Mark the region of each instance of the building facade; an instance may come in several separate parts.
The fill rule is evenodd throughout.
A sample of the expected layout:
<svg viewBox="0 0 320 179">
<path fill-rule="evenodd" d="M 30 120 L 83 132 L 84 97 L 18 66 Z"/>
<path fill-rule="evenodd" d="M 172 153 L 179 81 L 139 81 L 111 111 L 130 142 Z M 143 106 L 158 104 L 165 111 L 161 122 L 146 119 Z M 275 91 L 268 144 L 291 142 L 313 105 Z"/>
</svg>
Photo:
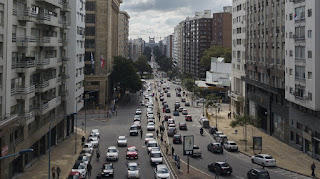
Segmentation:
<svg viewBox="0 0 320 179">
<path fill-rule="evenodd" d="M 126 58 L 129 58 L 129 42 L 128 38 L 129 34 L 129 21 L 130 17 L 127 12 L 123 11 L 120 11 L 119 18 L 119 27 L 118 34 L 119 32 L 118 52 L 119 56 L 122 56 Z"/>
<path fill-rule="evenodd" d="M 49 139 L 49 126 L 51 123 L 51 146 L 54 146 L 71 134 L 74 129 L 74 110 L 67 111 L 69 96 L 67 94 L 75 93 L 81 96 L 75 88 L 70 88 L 70 86 L 75 85 L 75 76 L 69 74 L 73 70 L 68 66 L 69 62 L 76 60 L 68 48 L 68 43 L 74 43 L 74 39 L 68 37 L 70 28 L 71 12 L 75 9 L 71 9 L 68 1 L 48 1 L 28 0 L 24 1 L 14 0 L 0 0 L 1 19 L 0 26 L 0 56 L 1 60 L 0 67 L 1 70 L 0 75 L 1 86 L 0 95 L 0 148 L 2 156 L 16 153 L 23 149 L 32 148 L 33 152 L 15 157 L 8 158 L 0 161 L 0 178 L 11 178 L 17 173 L 25 170 L 33 160 L 37 160 L 41 155 L 46 153 L 48 149 Z M 84 1 L 76 1 L 77 6 L 84 6 Z M 71 99 L 74 103 L 77 97 L 73 96 Z M 81 63 L 77 63 L 78 64 L 81 69 Z M 67 84 L 71 81 L 72 85 Z M 81 93 L 81 84 L 79 87 Z M 78 110 L 82 107 L 80 104 Z"/>
<path fill-rule="evenodd" d="M 212 22 L 212 45 L 222 46 L 226 47 L 231 48 L 232 42 L 232 13 L 228 11 L 229 8 L 224 6 L 225 12 L 213 13 Z"/>
<path fill-rule="evenodd" d="M 286 2 L 285 9 L 285 22 L 286 30 L 285 35 L 286 37 L 285 50 L 286 48 L 285 63 L 286 72 L 285 70 L 285 97 L 289 102 L 289 123 L 288 128 L 290 132 L 290 137 L 288 143 L 292 146 L 320 160 L 320 70 L 319 72 L 320 63 L 317 59 L 320 54 L 319 48 L 320 46 L 320 37 L 316 35 L 320 27 L 319 15 L 320 2 L 316 0 L 294 1 Z"/>
<path fill-rule="evenodd" d="M 118 56 L 118 34 L 119 12 L 120 4 L 124 1 L 120 0 L 112 0 L 108 1 L 102 0 L 90 0 L 86 2 L 86 27 L 85 54 L 85 93 L 90 93 L 90 95 L 94 97 L 93 106 L 105 109 L 107 102 L 111 96 L 112 82 L 109 78 L 113 68 L 112 66 L 113 58 L 114 56 Z"/>
<path fill-rule="evenodd" d="M 174 46 L 173 42 L 173 38 L 172 35 L 168 35 L 170 36 L 167 36 L 166 41 L 166 54 L 165 54 L 167 58 L 168 58 L 172 59 L 173 57 L 173 51 L 172 53 L 173 49 L 173 44 Z"/>
<path fill-rule="evenodd" d="M 245 112 L 245 103 L 244 99 L 245 93 L 245 83 L 241 79 L 242 76 L 245 76 L 245 54 L 246 22 L 246 13 L 245 9 L 246 5 L 246 0 L 233 0 L 232 13 L 232 60 L 231 89 L 228 94 L 231 100 L 230 105 L 232 111 L 239 115 L 243 115 Z"/>
<path fill-rule="evenodd" d="M 261 120 L 261 128 L 267 133 L 277 138 L 282 141 L 288 141 L 287 129 L 288 121 L 289 115 L 288 108 L 288 104 L 285 98 L 285 15 L 285 1 L 275 1 L 265 0 L 267 1 L 249 0 L 245 6 L 246 16 L 246 41 L 245 39 L 246 49 L 245 57 L 246 61 L 245 67 L 246 76 L 242 76 L 241 79 L 245 81 L 246 87 L 245 91 L 246 105 L 247 113 Z"/>
<path fill-rule="evenodd" d="M 134 61 L 138 60 L 139 57 L 143 54 L 145 45 L 145 41 L 141 38 L 137 38 L 139 39 L 130 39 L 129 44 L 129 58 L 133 60 Z"/>
</svg>

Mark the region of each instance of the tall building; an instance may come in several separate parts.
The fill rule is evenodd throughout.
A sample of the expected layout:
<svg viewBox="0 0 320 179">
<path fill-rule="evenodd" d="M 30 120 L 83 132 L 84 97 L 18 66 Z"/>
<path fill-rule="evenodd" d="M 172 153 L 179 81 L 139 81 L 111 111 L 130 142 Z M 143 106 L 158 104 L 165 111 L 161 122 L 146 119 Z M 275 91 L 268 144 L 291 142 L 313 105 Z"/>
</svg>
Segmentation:
<svg viewBox="0 0 320 179">
<path fill-rule="evenodd" d="M 168 35 L 170 36 L 167 36 L 166 41 L 166 57 L 171 59 L 173 58 L 173 54 L 172 52 L 174 43 L 173 45 L 173 39 L 172 35 Z"/>
<path fill-rule="evenodd" d="M 226 47 L 231 48 L 232 42 L 232 13 L 229 11 L 230 7 L 228 6 L 226 7 L 224 7 L 224 12 L 214 13 L 213 12 L 212 23 L 212 45 L 217 45 Z"/>
<path fill-rule="evenodd" d="M 75 104 L 77 96 L 66 94 L 75 94 L 81 97 L 81 84 L 77 89 L 69 87 L 76 84 L 82 80 L 71 74 L 76 69 L 81 69 L 81 62 L 77 63 L 78 67 L 72 66 L 68 66 L 71 62 L 75 62 L 75 53 L 68 50 L 68 44 L 71 43 L 75 44 L 73 37 L 68 38 L 70 27 L 70 21 L 74 16 L 70 15 L 70 11 L 76 10 L 74 8 L 70 9 L 70 5 L 68 1 L 49 1 L 29 0 L 25 1 L 15 0 L 0 0 L 0 37 L 1 41 L 0 46 L 0 87 L 0 148 L 2 156 L 16 153 L 24 149 L 31 148 L 35 151 L 20 156 L 8 158 L 0 161 L 0 178 L 10 178 L 17 172 L 24 171 L 30 162 L 38 158 L 48 150 L 49 136 L 48 137 L 49 125 L 51 123 L 51 146 L 55 145 L 72 133 L 74 129 L 73 110 L 66 111 L 69 99 Z M 74 4 L 84 7 L 84 1 L 75 1 Z M 72 85 L 68 84 L 71 80 Z M 78 109 L 81 109 L 81 104 Z"/>
<path fill-rule="evenodd" d="M 316 0 L 302 0 L 300 1 L 287 1 L 285 7 L 285 25 L 286 29 L 285 36 L 286 41 L 285 46 L 286 51 L 285 58 L 285 97 L 289 102 L 289 121 L 288 130 L 290 131 L 288 143 L 292 146 L 320 160 L 320 69 L 320 63 L 317 59 L 320 55 L 320 36 L 316 34 L 320 31 L 320 16 L 319 11 L 320 5 L 320 1 Z"/>
<path fill-rule="evenodd" d="M 228 95 L 231 99 L 231 103 L 232 111 L 239 115 L 243 115 L 245 112 L 245 103 L 244 99 L 245 93 L 245 83 L 241 79 L 242 76 L 245 76 L 245 54 L 246 24 L 246 13 L 245 9 L 247 0 L 233 0 L 232 11 L 232 64 L 231 85 L 231 89 Z"/>
<path fill-rule="evenodd" d="M 118 52 L 119 56 L 122 56 L 126 58 L 129 58 L 129 42 L 128 38 L 129 34 L 129 21 L 130 17 L 127 12 L 123 11 L 120 11 L 119 18 L 119 26 L 118 35 L 119 33 Z"/>
<path fill-rule="evenodd" d="M 137 38 L 139 39 L 130 39 L 129 44 L 129 58 L 133 60 L 134 61 L 138 60 L 139 57 L 143 54 L 145 45 L 145 41 L 141 38 Z"/>
<path fill-rule="evenodd" d="M 180 73 L 182 73 L 184 71 L 183 60 L 183 37 L 184 31 L 183 33 L 184 27 L 184 21 L 181 21 L 174 29 L 173 41 L 174 45 L 173 50 L 173 59 L 174 65 L 178 67 Z"/>
<path fill-rule="evenodd" d="M 109 78 L 112 71 L 112 67 L 113 57 L 118 55 L 118 27 L 119 20 L 118 20 L 120 4 L 124 1 L 120 0 L 91 0 L 86 3 L 86 27 L 85 54 L 85 93 L 90 93 L 90 95 L 94 97 L 93 105 L 102 108 L 105 106 L 111 95 L 112 82 Z"/>
<path fill-rule="evenodd" d="M 284 134 L 288 133 L 285 126 L 288 125 L 288 105 L 285 99 L 285 16 L 285 7 L 284 0 L 278 1 L 272 1 L 268 0 L 264 1 L 254 0 L 249 0 L 245 6 L 246 16 L 245 40 L 246 50 L 245 56 L 246 62 L 244 68 L 247 75 L 240 78 L 246 83 L 245 96 L 247 113 L 257 118 L 261 119 L 261 128 L 267 133 L 277 138 L 282 141 L 286 141 L 288 136 Z"/>
</svg>

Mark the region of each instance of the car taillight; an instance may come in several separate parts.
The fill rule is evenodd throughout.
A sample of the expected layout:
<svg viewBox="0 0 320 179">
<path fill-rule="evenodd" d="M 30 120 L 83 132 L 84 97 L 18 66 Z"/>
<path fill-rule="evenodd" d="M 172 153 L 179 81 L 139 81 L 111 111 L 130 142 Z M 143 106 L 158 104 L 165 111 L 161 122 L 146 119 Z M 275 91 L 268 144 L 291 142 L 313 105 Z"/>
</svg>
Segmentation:
<svg viewBox="0 0 320 179">
<path fill-rule="evenodd" d="M 180 140 L 182 140 L 181 137 Z"/>
<path fill-rule="evenodd" d="M 212 147 L 215 148 L 215 146 Z"/>
<path fill-rule="evenodd" d="M 175 138 L 172 139 L 175 140 Z"/>
</svg>

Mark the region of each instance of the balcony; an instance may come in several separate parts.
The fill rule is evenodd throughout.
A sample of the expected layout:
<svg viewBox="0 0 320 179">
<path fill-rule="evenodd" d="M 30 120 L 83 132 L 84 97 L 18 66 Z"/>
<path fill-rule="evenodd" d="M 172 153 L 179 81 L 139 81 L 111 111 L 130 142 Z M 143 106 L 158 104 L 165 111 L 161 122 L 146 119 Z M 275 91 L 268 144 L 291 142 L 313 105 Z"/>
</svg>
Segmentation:
<svg viewBox="0 0 320 179">
<path fill-rule="evenodd" d="M 36 41 L 37 41 L 35 36 L 17 36 L 13 34 L 12 37 L 12 42 L 16 42 L 16 46 L 21 47 L 35 46 L 36 45 Z"/>
<path fill-rule="evenodd" d="M 235 93 L 237 92 L 229 91 L 228 92 L 228 96 L 232 99 L 238 102 L 243 102 L 244 100 L 244 96 L 240 96 L 242 95 Z"/>
<path fill-rule="evenodd" d="M 60 8 L 62 8 L 62 1 L 60 0 L 36 0 L 36 2 L 41 3 L 45 5 L 54 6 Z"/>
<path fill-rule="evenodd" d="M 14 63 L 12 63 L 12 68 L 16 68 L 18 74 L 19 73 L 25 73 L 29 71 L 29 72 L 31 71 L 35 71 L 35 60 L 29 60 L 25 61 L 18 61 Z"/>
<path fill-rule="evenodd" d="M 16 89 L 16 94 L 28 94 L 36 92 L 35 91 L 35 85 L 32 85 L 27 87 L 25 86 L 17 86 Z"/>
<path fill-rule="evenodd" d="M 64 81 L 70 78 L 68 74 L 67 73 L 63 73 L 61 77 L 62 77 L 62 81 L 63 79 Z"/>
<path fill-rule="evenodd" d="M 296 56 L 295 61 L 295 62 L 302 63 L 306 63 L 306 62 L 305 58 L 297 58 Z"/>
<path fill-rule="evenodd" d="M 36 21 L 35 23 L 39 25 L 46 25 L 58 27 L 60 26 L 59 23 L 59 19 L 56 17 L 49 14 L 43 14 L 45 15 L 38 16 Z"/>
<path fill-rule="evenodd" d="M 16 88 L 11 88 L 11 96 L 15 95 L 16 93 Z"/>
<path fill-rule="evenodd" d="M 304 1 L 306 0 L 291 0 L 291 2 L 296 3 L 306 2 Z"/>
<path fill-rule="evenodd" d="M 71 23 L 66 21 L 60 20 L 59 19 L 59 24 L 61 24 L 63 29 L 70 29 L 70 27 Z"/>
<path fill-rule="evenodd" d="M 68 1 L 64 0 L 61 1 L 62 7 L 61 11 L 62 10 L 63 11 L 70 12 L 71 10 L 70 6 Z"/>
<path fill-rule="evenodd" d="M 60 85 L 61 85 L 61 77 L 55 77 L 57 78 L 53 78 L 43 82 L 35 82 L 34 85 L 35 83 L 35 88 L 36 92 L 38 92 L 42 93 L 48 91 L 48 90 L 56 87 Z"/>
<path fill-rule="evenodd" d="M 60 42 L 63 46 L 67 46 L 68 44 L 68 40 L 63 38 L 60 38 L 58 42 L 59 44 Z"/>
<path fill-rule="evenodd" d="M 61 42 L 60 39 L 59 39 L 56 37 L 43 37 L 39 39 L 38 40 L 38 44 L 37 44 L 38 46 L 47 47 L 52 47 L 61 46 Z"/>
<path fill-rule="evenodd" d="M 57 97 L 56 97 L 48 101 L 43 101 L 43 103 L 42 104 L 38 104 L 33 108 L 36 109 L 35 114 L 38 115 L 43 115 L 55 108 L 61 104 L 61 97 L 59 96 Z"/>
<path fill-rule="evenodd" d="M 306 79 L 302 77 L 295 76 L 295 81 L 305 83 L 306 81 Z"/>
<path fill-rule="evenodd" d="M 25 9 L 17 11 L 17 20 L 20 21 L 31 22 L 35 22 L 37 18 L 37 14 L 30 9 Z"/>
<path fill-rule="evenodd" d="M 0 120 L 0 128 L 1 128 L 13 122 L 18 119 L 18 114 L 10 114 L 10 116 L 5 118 L 6 119 L 1 120 L 3 119 Z"/>
<path fill-rule="evenodd" d="M 257 87 L 258 88 L 259 88 L 272 93 L 279 94 L 283 93 L 284 91 L 283 89 L 274 87 L 260 82 L 252 79 L 246 76 L 242 76 L 241 79 L 242 81 L 246 82 L 246 83 Z"/>
<path fill-rule="evenodd" d="M 294 38 L 295 42 L 305 42 L 306 41 L 305 36 L 299 36 L 295 35 Z"/>
<path fill-rule="evenodd" d="M 302 14 L 297 14 L 296 18 L 295 16 L 295 21 L 296 23 L 305 22 L 305 12 L 300 13 Z"/>
<path fill-rule="evenodd" d="M 60 62 L 61 64 L 61 59 L 59 58 L 55 58 L 55 57 L 53 58 L 49 58 L 41 59 L 37 60 L 36 65 L 37 65 L 37 69 L 45 69 L 54 68 L 61 65 Z"/>
<path fill-rule="evenodd" d="M 61 57 L 62 63 L 67 64 L 70 60 L 70 58 L 68 57 Z"/>
<path fill-rule="evenodd" d="M 23 125 L 29 124 L 35 120 L 35 113 L 33 109 L 30 111 L 28 111 L 24 113 L 20 116 L 19 115 L 20 119 L 20 124 Z"/>
</svg>

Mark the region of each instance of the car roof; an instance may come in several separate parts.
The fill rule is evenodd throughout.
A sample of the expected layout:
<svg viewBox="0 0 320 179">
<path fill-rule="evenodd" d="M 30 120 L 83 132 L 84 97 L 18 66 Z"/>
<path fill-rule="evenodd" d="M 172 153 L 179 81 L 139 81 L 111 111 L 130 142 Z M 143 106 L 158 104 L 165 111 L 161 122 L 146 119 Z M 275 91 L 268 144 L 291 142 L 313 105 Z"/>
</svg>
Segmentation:
<svg viewBox="0 0 320 179">
<path fill-rule="evenodd" d="M 115 146 L 112 146 L 108 147 L 108 149 L 116 149 L 116 147 Z"/>
<path fill-rule="evenodd" d="M 175 134 L 174 137 L 181 137 L 181 135 L 179 134 Z"/>
<path fill-rule="evenodd" d="M 148 144 L 149 143 L 158 143 L 154 140 L 149 140 Z"/>
<path fill-rule="evenodd" d="M 237 143 L 233 141 L 228 141 L 226 142 L 233 143 Z"/>
<path fill-rule="evenodd" d="M 138 166 L 138 163 L 134 162 L 130 162 L 129 161 L 128 166 Z"/>
<path fill-rule="evenodd" d="M 147 133 L 146 136 L 153 136 L 155 134 L 151 133 Z"/>
<path fill-rule="evenodd" d="M 135 148 L 136 150 L 136 147 L 134 146 L 129 146 L 128 149 L 131 148 Z"/>
<path fill-rule="evenodd" d="M 219 164 L 221 165 L 222 164 L 229 164 L 225 162 L 214 162 Z"/>
<path fill-rule="evenodd" d="M 117 138 L 121 139 L 119 138 L 123 139 L 127 139 L 126 138 L 125 136 L 120 136 Z"/>
<path fill-rule="evenodd" d="M 151 153 L 161 153 L 161 151 L 157 150 L 151 150 Z"/>
<path fill-rule="evenodd" d="M 168 169 L 166 165 L 162 164 L 158 164 L 160 165 L 157 165 L 157 169 L 163 168 L 167 168 Z"/>
<path fill-rule="evenodd" d="M 109 165 L 113 166 L 113 163 L 104 163 L 103 166 Z"/>
<path fill-rule="evenodd" d="M 131 127 L 137 127 L 137 125 L 131 125 Z"/>
<path fill-rule="evenodd" d="M 267 154 L 257 154 L 264 157 L 273 157 L 271 155 Z"/>
</svg>

